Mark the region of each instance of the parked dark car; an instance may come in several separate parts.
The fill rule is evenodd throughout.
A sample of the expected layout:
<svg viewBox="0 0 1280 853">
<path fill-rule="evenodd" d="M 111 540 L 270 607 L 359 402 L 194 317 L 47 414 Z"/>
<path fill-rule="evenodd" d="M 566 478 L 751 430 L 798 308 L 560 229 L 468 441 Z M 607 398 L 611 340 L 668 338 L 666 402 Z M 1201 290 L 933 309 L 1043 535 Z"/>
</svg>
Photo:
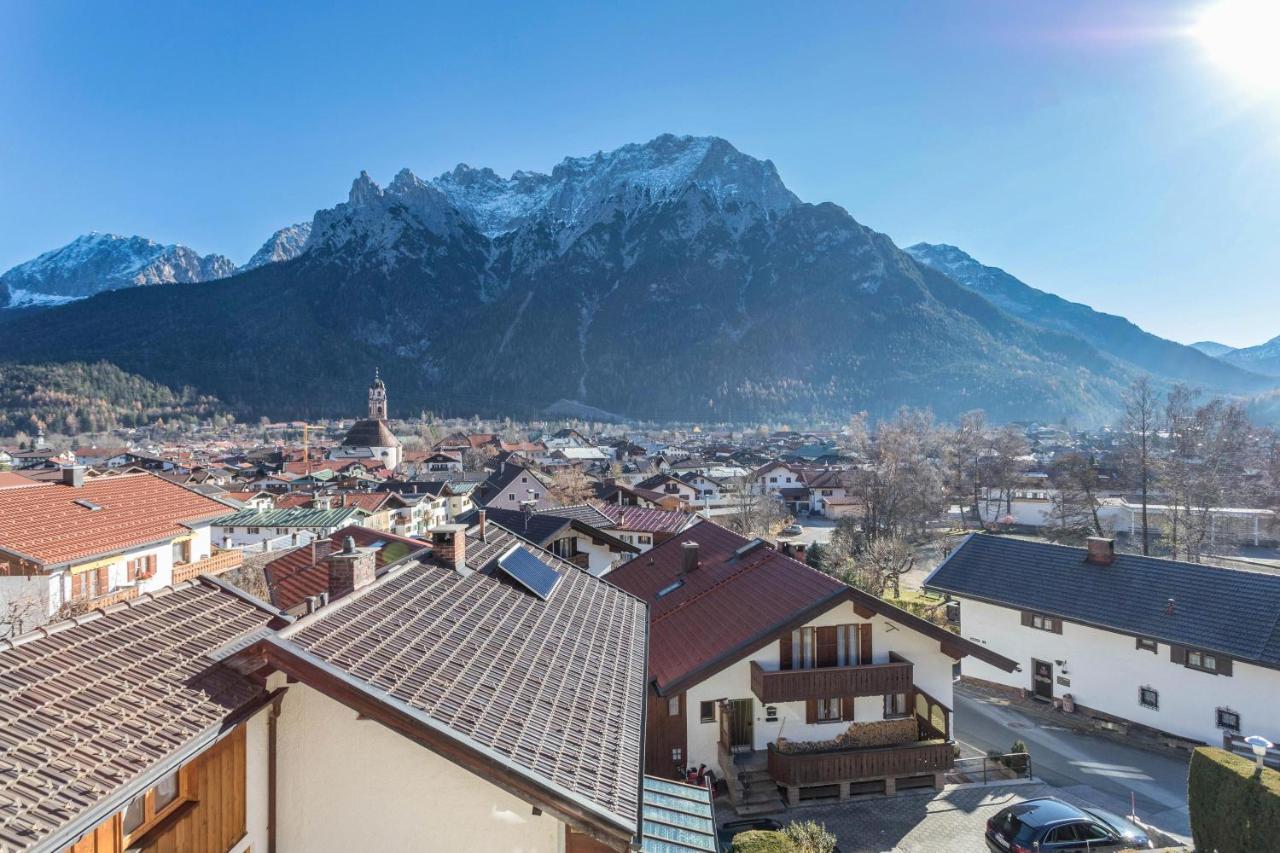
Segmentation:
<svg viewBox="0 0 1280 853">
<path fill-rule="evenodd" d="M 1092 851 L 1113 851 L 1130 848 L 1154 850 L 1154 844 L 1140 827 L 1122 817 L 1097 809 L 1083 809 L 1054 798 L 1036 798 L 1005 808 L 987 822 L 985 837 L 988 849 L 994 853 L 1088 853 Z"/>
</svg>

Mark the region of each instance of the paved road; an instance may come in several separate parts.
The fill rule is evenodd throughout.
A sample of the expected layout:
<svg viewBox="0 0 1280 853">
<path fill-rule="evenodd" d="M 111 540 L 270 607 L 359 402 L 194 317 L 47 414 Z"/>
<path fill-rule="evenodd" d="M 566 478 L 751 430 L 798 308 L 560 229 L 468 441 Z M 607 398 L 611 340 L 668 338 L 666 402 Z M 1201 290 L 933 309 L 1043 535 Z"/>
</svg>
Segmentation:
<svg viewBox="0 0 1280 853">
<path fill-rule="evenodd" d="M 1027 715 L 1001 700 L 971 693 L 957 685 L 955 696 L 954 732 L 966 755 L 983 755 L 989 750 L 1008 751 L 1015 738 L 1025 742 L 1030 752 L 1035 776 L 1082 799 L 1122 815 L 1129 813 L 1131 792 L 1135 799 L 1139 818 L 1166 831 L 1186 837 L 1190 832 L 1186 801 L 1187 758 L 1129 746 L 1110 738 L 1060 727 Z"/>
</svg>

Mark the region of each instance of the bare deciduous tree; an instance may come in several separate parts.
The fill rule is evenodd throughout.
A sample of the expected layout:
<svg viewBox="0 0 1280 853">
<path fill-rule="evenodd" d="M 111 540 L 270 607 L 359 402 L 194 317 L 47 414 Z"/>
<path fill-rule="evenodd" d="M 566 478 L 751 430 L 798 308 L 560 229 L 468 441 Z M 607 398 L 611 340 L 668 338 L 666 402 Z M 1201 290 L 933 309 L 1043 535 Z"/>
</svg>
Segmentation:
<svg viewBox="0 0 1280 853">
<path fill-rule="evenodd" d="M 1153 449 L 1158 436 L 1159 398 L 1148 376 L 1143 376 L 1134 381 L 1124 398 L 1124 436 L 1122 446 L 1122 464 L 1127 481 L 1137 488 L 1141 505 L 1142 529 L 1142 554 L 1150 555 L 1149 514 L 1149 499 L 1154 470 Z"/>
</svg>

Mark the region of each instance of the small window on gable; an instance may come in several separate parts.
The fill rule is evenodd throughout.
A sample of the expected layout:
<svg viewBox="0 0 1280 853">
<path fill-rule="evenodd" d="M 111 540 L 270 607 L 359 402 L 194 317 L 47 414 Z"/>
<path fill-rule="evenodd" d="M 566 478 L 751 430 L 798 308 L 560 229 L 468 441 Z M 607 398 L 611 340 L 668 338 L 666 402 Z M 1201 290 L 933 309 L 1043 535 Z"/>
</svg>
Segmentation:
<svg viewBox="0 0 1280 853">
<path fill-rule="evenodd" d="M 1240 730 L 1240 714 L 1228 708 L 1222 707 L 1216 709 L 1216 727 L 1238 733 Z"/>
<path fill-rule="evenodd" d="M 700 722 L 705 723 L 714 722 L 716 718 L 715 711 L 715 701 L 702 701 L 700 704 Z"/>
<path fill-rule="evenodd" d="M 679 747 L 672 748 L 672 759 L 674 764 L 679 765 L 683 764 L 683 749 Z"/>
<path fill-rule="evenodd" d="M 1217 672 L 1217 659 L 1214 655 L 1198 651 L 1188 651 L 1186 658 L 1186 665 L 1191 668 L 1198 669 L 1208 672 Z"/>
<path fill-rule="evenodd" d="M 669 697 L 668 704 L 668 716 L 673 717 L 681 715 L 681 700 L 679 696 Z"/>
<path fill-rule="evenodd" d="M 1136 643 L 1136 648 L 1143 651 L 1158 652 L 1158 641 L 1141 638 L 1137 638 Z"/>
<path fill-rule="evenodd" d="M 1159 710 L 1159 695 L 1157 690 L 1151 687 L 1140 687 L 1139 696 L 1140 706 L 1155 710 Z"/>
</svg>

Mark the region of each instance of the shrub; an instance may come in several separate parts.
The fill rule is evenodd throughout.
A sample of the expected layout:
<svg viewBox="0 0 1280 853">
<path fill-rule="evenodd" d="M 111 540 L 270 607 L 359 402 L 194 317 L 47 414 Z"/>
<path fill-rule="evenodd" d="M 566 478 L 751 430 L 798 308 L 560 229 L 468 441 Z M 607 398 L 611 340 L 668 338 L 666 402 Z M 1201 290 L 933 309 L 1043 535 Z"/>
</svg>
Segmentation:
<svg viewBox="0 0 1280 853">
<path fill-rule="evenodd" d="M 735 835 L 732 840 L 732 848 L 735 853 L 799 853 L 798 849 L 788 836 L 781 831 L 765 830 L 751 830 Z"/>
<path fill-rule="evenodd" d="M 1200 746 L 1193 754 L 1188 778 L 1188 799 L 1192 832 L 1197 850 L 1225 853 L 1270 849 L 1280 835 L 1280 772 L 1268 769 L 1259 772 L 1254 761 L 1221 749 Z"/>
<path fill-rule="evenodd" d="M 1026 770 L 1028 758 L 1026 755 L 1021 755 L 1011 754 L 1005 760 L 1006 766 L 1018 773 L 1022 773 Z M 1011 744 L 1010 753 L 1028 753 L 1029 751 L 1025 743 L 1021 739 L 1017 739 Z"/>
<path fill-rule="evenodd" d="M 783 831 L 798 853 L 832 853 L 836 847 L 836 837 L 828 831 L 824 825 L 815 821 L 810 820 L 801 822 L 793 822 L 787 825 Z"/>
</svg>

